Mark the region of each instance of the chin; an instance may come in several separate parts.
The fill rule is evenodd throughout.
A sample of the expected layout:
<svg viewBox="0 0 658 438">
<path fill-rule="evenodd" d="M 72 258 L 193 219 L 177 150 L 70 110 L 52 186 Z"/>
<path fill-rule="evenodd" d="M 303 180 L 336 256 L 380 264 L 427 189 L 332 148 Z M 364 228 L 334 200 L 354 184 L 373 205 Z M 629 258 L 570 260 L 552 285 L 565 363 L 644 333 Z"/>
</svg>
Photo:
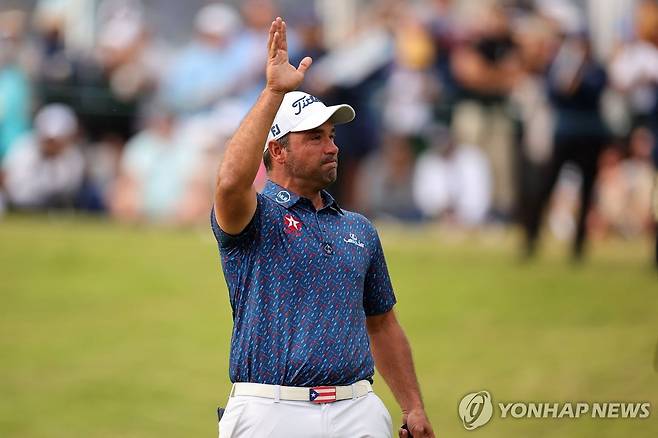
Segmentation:
<svg viewBox="0 0 658 438">
<path fill-rule="evenodd" d="M 323 176 L 319 178 L 319 182 L 321 186 L 320 189 L 324 189 L 326 188 L 335 182 L 337 178 L 337 173 L 335 172 L 331 172 L 333 173 L 323 175 Z"/>
<path fill-rule="evenodd" d="M 337 179 L 337 172 L 334 170 L 326 176 L 325 180 L 327 181 L 327 185 L 334 183 Z"/>
</svg>

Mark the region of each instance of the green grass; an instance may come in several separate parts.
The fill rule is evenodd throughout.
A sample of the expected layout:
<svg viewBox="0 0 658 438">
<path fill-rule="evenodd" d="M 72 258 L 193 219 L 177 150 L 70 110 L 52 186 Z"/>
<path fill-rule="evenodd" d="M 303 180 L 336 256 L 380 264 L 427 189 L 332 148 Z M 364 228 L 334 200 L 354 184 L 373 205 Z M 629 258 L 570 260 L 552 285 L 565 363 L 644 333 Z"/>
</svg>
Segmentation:
<svg viewBox="0 0 658 438">
<path fill-rule="evenodd" d="M 658 437 L 658 391 L 658 276 L 649 265 L 650 250 L 648 242 L 611 242 L 596 244 L 589 262 L 576 268 L 565 261 L 566 248 L 553 242 L 538 261 L 523 264 L 516 259 L 514 233 L 490 233 L 480 236 L 459 236 L 433 228 L 406 232 L 399 228 L 383 227 L 381 233 L 399 303 L 396 309 L 411 341 L 428 412 L 442 437 Z M 91 219 L 7 217 L 0 225 L 0 437 L 216 437 L 215 405 L 224 404 L 229 388 L 227 372 L 231 317 L 215 244 L 209 230 L 179 230 L 118 226 Z M 495 418 L 478 431 L 464 431 L 456 407 L 464 393 L 487 388 L 496 401 L 651 401 L 653 414 L 646 420 L 520 420 Z M 397 425 L 398 409 L 381 378 L 374 385 L 387 404 Z"/>
</svg>

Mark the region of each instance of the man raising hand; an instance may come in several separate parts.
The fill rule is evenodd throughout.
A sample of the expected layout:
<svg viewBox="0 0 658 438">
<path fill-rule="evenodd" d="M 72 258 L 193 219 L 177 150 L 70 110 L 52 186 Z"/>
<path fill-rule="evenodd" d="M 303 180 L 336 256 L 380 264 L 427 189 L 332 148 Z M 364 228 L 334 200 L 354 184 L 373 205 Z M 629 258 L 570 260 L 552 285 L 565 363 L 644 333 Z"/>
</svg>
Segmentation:
<svg viewBox="0 0 658 438">
<path fill-rule="evenodd" d="M 286 24 L 278 17 L 271 25 L 268 42 L 267 85 L 229 143 L 218 174 L 211 225 L 218 244 L 233 313 L 234 325 L 231 343 L 230 376 L 233 386 L 227 406 L 219 425 L 221 438 L 246 437 L 318 438 L 323 437 L 391 437 L 391 417 L 372 387 L 375 363 L 403 409 L 403 420 L 414 437 L 435 437 L 425 414 L 407 340 L 392 310 L 396 302 L 379 238 L 373 225 L 363 216 L 342 209 L 324 189 L 337 179 L 338 148 L 335 143 L 335 125 L 349 123 L 356 115 L 349 105 L 326 106 L 314 96 L 296 91 L 312 61 L 307 56 L 296 69 L 288 62 Z M 262 158 L 270 178 L 259 195 L 252 186 Z M 400 437 L 409 437 L 408 430 L 399 429 Z"/>
</svg>

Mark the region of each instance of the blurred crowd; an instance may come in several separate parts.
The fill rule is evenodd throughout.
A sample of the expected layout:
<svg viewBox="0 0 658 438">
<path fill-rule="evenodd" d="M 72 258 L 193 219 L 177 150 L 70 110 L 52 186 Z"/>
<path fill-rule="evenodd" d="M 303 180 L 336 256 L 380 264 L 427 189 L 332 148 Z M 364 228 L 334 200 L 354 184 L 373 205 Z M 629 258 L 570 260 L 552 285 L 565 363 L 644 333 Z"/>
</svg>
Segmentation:
<svg viewBox="0 0 658 438">
<path fill-rule="evenodd" d="M 604 56 L 594 51 L 585 3 L 566 0 L 467 1 L 453 0 L 384 0 L 336 2 L 334 8 L 354 4 L 338 33 L 334 26 L 342 13 L 328 11 L 326 2 L 281 2 L 262 0 L 204 4 L 197 12 L 186 44 L 171 43 L 149 24 L 149 6 L 137 0 L 102 0 L 85 2 L 42 0 L 28 10 L 0 10 L 0 210 L 75 209 L 109 215 L 119 220 L 187 224 L 206 221 L 211 203 L 214 176 L 226 142 L 263 87 L 266 33 L 273 16 L 284 15 L 289 27 L 291 63 L 312 55 L 314 63 L 301 87 L 329 104 L 348 102 L 357 112 L 356 120 L 337 131 L 340 154 L 339 181 L 330 189 L 343 206 L 376 218 L 410 222 L 437 220 L 470 230 L 488 224 L 521 224 L 525 230 L 527 255 L 534 253 L 543 219 L 556 237 L 573 237 L 573 256 L 580 257 L 587 235 L 633 237 L 653 231 L 652 194 L 658 162 L 658 1 L 630 0 L 610 30 L 611 46 Z M 88 47 L 70 44 L 72 24 L 67 6 L 92 3 L 94 24 Z M 262 168 L 256 183 L 262 185 L 266 175 Z"/>
</svg>

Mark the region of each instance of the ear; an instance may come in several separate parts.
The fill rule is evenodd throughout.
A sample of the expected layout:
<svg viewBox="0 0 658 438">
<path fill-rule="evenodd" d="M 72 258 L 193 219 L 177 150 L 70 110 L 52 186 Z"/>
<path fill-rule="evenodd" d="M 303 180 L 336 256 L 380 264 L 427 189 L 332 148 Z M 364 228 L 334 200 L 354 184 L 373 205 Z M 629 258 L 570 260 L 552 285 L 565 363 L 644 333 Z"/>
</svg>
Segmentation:
<svg viewBox="0 0 658 438">
<path fill-rule="evenodd" d="M 270 140 L 268 143 L 268 147 L 271 159 L 274 162 L 282 163 L 285 159 L 285 150 L 280 143 L 276 140 Z"/>
</svg>

